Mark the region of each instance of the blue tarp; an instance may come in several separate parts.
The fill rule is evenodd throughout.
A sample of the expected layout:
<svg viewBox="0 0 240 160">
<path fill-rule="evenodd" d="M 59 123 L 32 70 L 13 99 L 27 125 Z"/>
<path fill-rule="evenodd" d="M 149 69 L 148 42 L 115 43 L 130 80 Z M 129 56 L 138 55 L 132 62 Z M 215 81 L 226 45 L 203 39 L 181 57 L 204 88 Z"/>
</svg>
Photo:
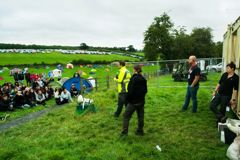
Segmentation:
<svg viewBox="0 0 240 160">
<path fill-rule="evenodd" d="M 65 83 L 64 81 L 63 87 L 65 87 L 69 92 L 72 85 L 73 84 L 74 84 L 79 92 L 80 92 L 82 88 L 81 84 L 81 82 L 84 87 L 85 85 L 85 91 L 87 91 L 87 92 L 92 90 L 93 88 L 90 82 L 86 79 L 79 77 L 75 77 L 68 79 Z M 82 83 L 81 81 L 82 78 Z"/>
</svg>

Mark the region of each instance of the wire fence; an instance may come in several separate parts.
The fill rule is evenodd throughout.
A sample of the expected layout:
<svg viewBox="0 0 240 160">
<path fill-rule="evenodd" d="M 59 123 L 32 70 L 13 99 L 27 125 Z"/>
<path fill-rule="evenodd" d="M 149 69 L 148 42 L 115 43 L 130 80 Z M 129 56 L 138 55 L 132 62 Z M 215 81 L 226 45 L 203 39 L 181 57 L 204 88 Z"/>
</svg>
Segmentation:
<svg viewBox="0 0 240 160">
<path fill-rule="evenodd" d="M 187 80 L 189 67 L 187 59 L 182 59 L 178 60 L 170 60 L 158 61 L 136 62 L 127 62 L 126 65 L 127 69 L 133 74 L 133 66 L 137 64 L 141 66 L 143 71 L 143 76 L 151 83 L 148 83 L 148 88 L 185 88 Z M 214 88 L 217 82 L 220 77 L 220 75 L 224 68 L 223 62 L 223 58 L 203 58 L 198 60 L 198 65 L 201 70 L 201 88 Z M 110 64 L 110 72 L 106 72 L 105 76 L 98 77 L 96 80 L 96 90 L 116 89 L 117 83 L 113 80 L 118 73 L 119 68 L 117 62 Z"/>
</svg>

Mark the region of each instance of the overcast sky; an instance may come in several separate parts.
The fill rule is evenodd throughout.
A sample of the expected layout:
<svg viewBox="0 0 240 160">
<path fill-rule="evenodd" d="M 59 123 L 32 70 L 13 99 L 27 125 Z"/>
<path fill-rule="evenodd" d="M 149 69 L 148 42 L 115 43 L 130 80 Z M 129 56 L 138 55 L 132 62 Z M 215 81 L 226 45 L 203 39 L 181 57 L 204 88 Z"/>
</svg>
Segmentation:
<svg viewBox="0 0 240 160">
<path fill-rule="evenodd" d="M 222 41 L 222 38 L 227 28 L 227 24 L 234 22 L 240 15 L 240 0 L 164 0 L 41 0 L 37 1 L 33 0 L 0 0 L 0 43 L 42 44 L 47 45 L 57 44 L 62 45 L 78 45 L 83 42 L 93 46 L 109 46 L 107 47 L 135 45 L 133 46 L 140 49 L 143 47 L 143 33 L 153 21 L 154 17 L 159 16 L 166 11 L 176 26 L 185 26 L 189 33 L 195 27 L 211 27 L 213 30 L 214 41 Z"/>
</svg>

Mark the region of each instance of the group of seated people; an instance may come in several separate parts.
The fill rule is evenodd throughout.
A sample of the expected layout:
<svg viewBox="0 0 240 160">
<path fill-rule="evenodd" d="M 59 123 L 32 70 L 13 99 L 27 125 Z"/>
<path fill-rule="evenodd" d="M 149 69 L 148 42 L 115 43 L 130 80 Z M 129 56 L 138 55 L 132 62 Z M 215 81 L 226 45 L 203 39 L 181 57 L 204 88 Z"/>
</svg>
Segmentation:
<svg viewBox="0 0 240 160">
<path fill-rule="evenodd" d="M 48 85 L 42 82 L 39 84 L 40 83 L 35 83 L 35 85 L 30 86 L 26 86 L 19 83 L 20 82 L 15 82 L 14 84 L 10 83 L 5 83 L 1 86 L 0 87 L 0 111 L 12 111 L 16 108 L 24 108 L 33 107 L 39 104 L 42 105 L 46 105 L 46 101 L 50 99 L 54 96 L 54 90 Z M 39 78 L 38 82 L 42 81 Z"/>
<path fill-rule="evenodd" d="M 73 83 L 70 90 L 70 92 L 65 88 L 56 88 L 54 94 L 56 104 L 59 104 L 57 105 L 68 103 L 73 101 L 72 98 L 72 97 L 76 97 L 80 94 L 79 93 L 77 89 Z"/>
<path fill-rule="evenodd" d="M 74 84 L 71 85 L 71 87 L 70 91 L 63 87 L 54 89 L 49 85 L 51 81 L 55 81 L 54 80 L 50 78 L 51 79 L 45 78 L 47 77 L 42 74 L 38 74 L 35 78 L 30 78 L 26 76 L 27 86 L 23 84 L 23 80 L 15 79 L 15 83 L 5 83 L 2 85 L 0 85 L 0 111 L 12 111 L 17 108 L 26 108 L 33 107 L 38 105 L 42 105 L 44 106 L 46 105 L 46 101 L 49 100 L 54 97 L 55 99 L 56 104 L 59 105 L 67 103 L 72 102 L 72 97 L 77 97 L 79 94 L 79 92 Z"/>
</svg>

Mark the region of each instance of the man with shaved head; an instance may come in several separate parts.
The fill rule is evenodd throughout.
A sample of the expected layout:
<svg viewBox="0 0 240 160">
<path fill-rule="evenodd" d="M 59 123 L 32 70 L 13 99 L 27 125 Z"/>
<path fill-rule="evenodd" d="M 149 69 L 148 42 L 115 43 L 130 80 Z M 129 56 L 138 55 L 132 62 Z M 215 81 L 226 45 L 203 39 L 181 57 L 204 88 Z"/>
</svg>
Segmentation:
<svg viewBox="0 0 240 160">
<path fill-rule="evenodd" d="M 196 56 L 193 55 L 189 57 L 188 62 L 190 66 L 190 68 L 188 72 L 188 84 L 187 91 L 185 99 L 185 102 L 183 106 L 182 107 L 182 111 L 186 111 L 189 105 L 190 101 L 191 98 L 192 100 L 192 112 L 195 113 L 197 112 L 197 94 L 199 87 L 200 74 L 201 70 L 200 69 L 197 65 L 197 60 Z"/>
</svg>

